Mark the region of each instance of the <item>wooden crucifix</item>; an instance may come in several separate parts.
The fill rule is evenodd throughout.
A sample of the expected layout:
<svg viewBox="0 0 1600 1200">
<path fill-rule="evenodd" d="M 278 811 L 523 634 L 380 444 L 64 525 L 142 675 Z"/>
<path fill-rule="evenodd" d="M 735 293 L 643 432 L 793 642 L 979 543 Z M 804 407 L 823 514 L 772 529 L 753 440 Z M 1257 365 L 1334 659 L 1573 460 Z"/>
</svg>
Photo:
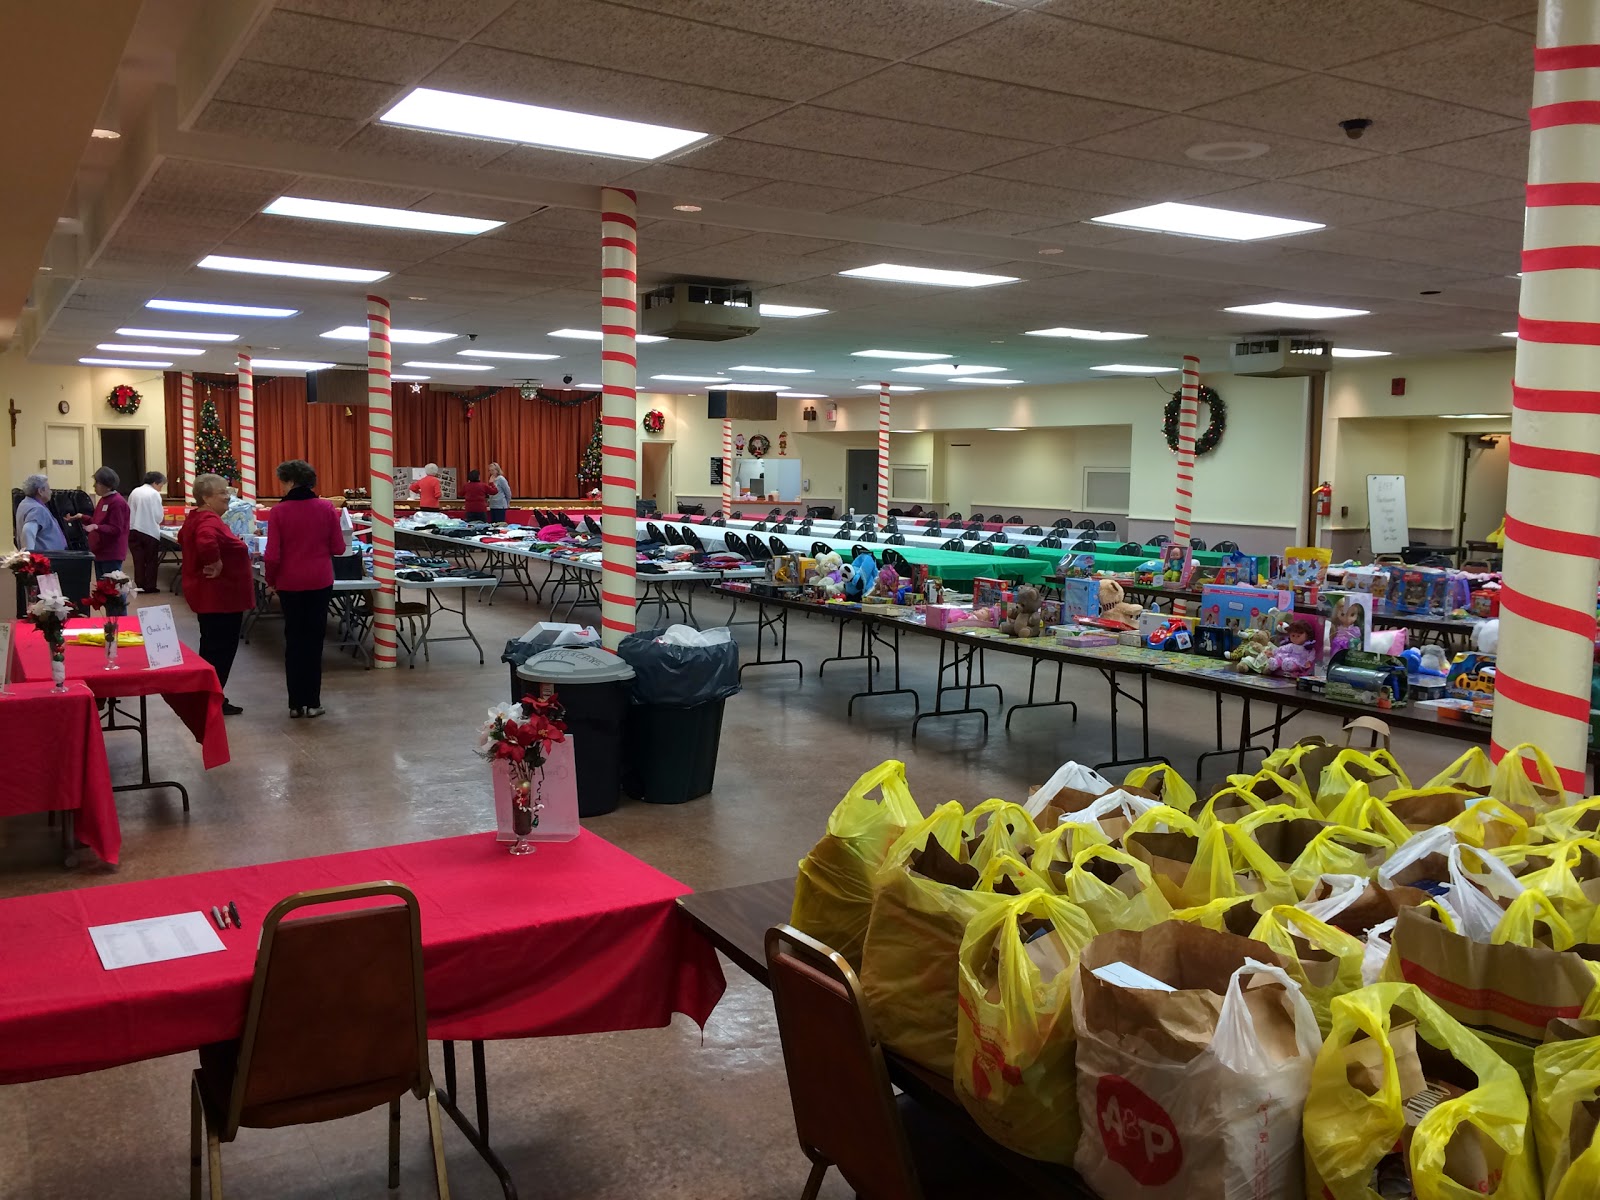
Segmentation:
<svg viewBox="0 0 1600 1200">
<path fill-rule="evenodd" d="M 10 419 L 10 446 L 15 449 L 17 443 L 17 420 L 22 410 L 16 406 L 14 398 L 8 398 L 8 411 Z"/>
</svg>

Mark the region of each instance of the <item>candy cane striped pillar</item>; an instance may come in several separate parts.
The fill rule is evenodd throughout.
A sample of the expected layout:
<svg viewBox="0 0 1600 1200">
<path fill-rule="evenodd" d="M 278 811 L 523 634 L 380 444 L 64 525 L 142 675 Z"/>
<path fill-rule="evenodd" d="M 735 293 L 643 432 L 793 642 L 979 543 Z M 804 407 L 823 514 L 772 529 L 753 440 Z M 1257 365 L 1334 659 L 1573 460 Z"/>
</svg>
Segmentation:
<svg viewBox="0 0 1600 1200">
<path fill-rule="evenodd" d="M 733 469 L 733 436 L 731 419 L 724 418 L 722 422 L 722 510 L 725 518 L 731 516 L 733 509 L 734 488 Z"/>
<path fill-rule="evenodd" d="M 1491 754 L 1497 761 L 1512 747 L 1528 741 L 1544 748 L 1560 771 L 1566 790 L 1583 796 L 1600 537 L 1600 341 L 1600 159 L 1592 150 L 1600 137 L 1600 5 L 1542 0 L 1536 49 L 1518 342 L 1514 384 L 1499 652 Z"/>
<path fill-rule="evenodd" d="M 182 495 L 192 496 L 195 473 L 195 450 L 196 444 L 195 397 L 193 373 L 183 372 L 180 376 L 181 400 L 181 460 Z"/>
<path fill-rule="evenodd" d="M 250 353 L 239 353 L 237 370 L 239 415 L 239 466 L 240 470 L 239 493 L 242 499 L 255 502 L 258 496 L 256 446 L 256 431 L 252 360 Z"/>
<path fill-rule="evenodd" d="M 600 589 L 602 646 L 613 651 L 635 628 L 637 474 L 636 413 L 637 253 L 636 195 L 628 189 L 601 188 L 602 569 Z"/>
<path fill-rule="evenodd" d="M 1190 543 L 1194 480 L 1194 448 L 1197 425 L 1200 381 L 1197 357 L 1185 355 L 1183 362 L 1182 385 L 1179 414 L 1175 507 L 1172 540 L 1181 546 Z M 1185 602 L 1177 601 L 1174 605 L 1174 612 L 1181 615 L 1188 611 Z"/>
<path fill-rule="evenodd" d="M 888 383 L 880 383 L 878 410 L 878 477 L 876 522 L 880 530 L 886 527 L 888 519 L 889 495 L 889 439 L 891 398 Z"/>
<path fill-rule="evenodd" d="M 379 589 L 373 594 L 374 624 L 374 666 L 381 669 L 395 668 L 397 661 L 394 502 L 393 407 L 391 374 L 390 307 L 385 299 L 370 294 L 367 298 L 368 350 L 368 388 L 370 535 L 373 548 L 373 575 Z"/>
</svg>

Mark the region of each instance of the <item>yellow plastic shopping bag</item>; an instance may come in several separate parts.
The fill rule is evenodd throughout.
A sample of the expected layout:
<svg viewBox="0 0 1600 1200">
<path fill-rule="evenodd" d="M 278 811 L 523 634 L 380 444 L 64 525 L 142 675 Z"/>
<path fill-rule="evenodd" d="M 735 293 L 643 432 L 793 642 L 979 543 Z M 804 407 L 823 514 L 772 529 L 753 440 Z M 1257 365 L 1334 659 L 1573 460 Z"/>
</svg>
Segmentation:
<svg viewBox="0 0 1600 1200">
<path fill-rule="evenodd" d="M 1264 912 L 1279 904 L 1293 904 L 1298 898 L 1286 866 L 1278 862 L 1256 840 L 1262 826 L 1247 829 L 1242 823 L 1214 825 L 1202 831 L 1192 868 L 1184 883 L 1183 894 L 1188 905 L 1199 905 L 1215 899 L 1242 897 L 1249 898 L 1258 912 Z M 1254 815 L 1258 817 L 1273 815 L 1270 808 Z"/>
<path fill-rule="evenodd" d="M 1392 789 L 1409 787 L 1409 781 L 1398 763 L 1387 749 L 1362 750 L 1346 746 L 1324 767 L 1316 782 L 1315 801 L 1320 811 L 1329 812 L 1343 800 L 1355 783 L 1364 783 L 1371 794 L 1384 798 Z"/>
<path fill-rule="evenodd" d="M 1559 772 L 1550 758 L 1542 749 L 1529 743 L 1523 743 L 1508 749 L 1495 767 L 1489 794 L 1530 818 L 1564 803 L 1566 794 Z"/>
<path fill-rule="evenodd" d="M 1548 810 L 1538 815 L 1534 828 L 1534 834 L 1540 840 L 1554 840 L 1600 833 L 1600 795 Z"/>
<path fill-rule="evenodd" d="M 1259 916 L 1248 897 L 1236 896 L 1213 900 L 1201 905 L 1178 909 L 1172 912 L 1172 920 L 1195 924 L 1212 931 L 1246 937 L 1259 921 Z"/>
<path fill-rule="evenodd" d="M 1528 820 L 1498 800 L 1457 786 L 1414 789 L 1397 789 L 1383 799 L 1389 811 L 1413 833 L 1444 825 L 1454 830 L 1463 844 L 1492 848 L 1525 843 L 1530 840 Z"/>
<path fill-rule="evenodd" d="M 1530 888 L 1511 902 L 1490 938 L 1490 945 L 1544 946 L 1557 951 L 1569 950 L 1577 941 L 1571 926 L 1544 893 Z"/>
<path fill-rule="evenodd" d="M 1169 764 L 1161 763 L 1132 769 L 1124 778 L 1122 786 L 1126 788 L 1138 788 L 1160 802 L 1188 813 L 1196 801 L 1195 789 Z"/>
<path fill-rule="evenodd" d="M 1262 811 L 1272 803 L 1257 796 L 1247 784 L 1230 784 L 1209 796 L 1197 815 L 1200 826 L 1207 827 L 1214 824 L 1236 822 L 1251 813 Z"/>
<path fill-rule="evenodd" d="M 1506 864 L 1525 888 L 1543 893 L 1579 935 L 1587 930 L 1595 916 L 1596 900 L 1591 895 L 1600 896 L 1600 843 L 1591 838 L 1581 837 L 1534 845 L 1509 846 L 1493 851 L 1494 856 Z"/>
<path fill-rule="evenodd" d="M 1493 780 L 1494 768 L 1488 756 L 1481 747 L 1473 746 L 1441 772 L 1423 784 L 1423 788 L 1450 787 L 1459 787 L 1483 794 L 1487 792 Z"/>
<path fill-rule="evenodd" d="M 963 824 L 963 836 L 969 849 L 969 861 L 980 869 L 996 855 L 1010 854 L 1025 861 L 1032 856 L 1039 834 L 1032 819 L 1021 805 L 1000 799 L 988 799 L 966 814 Z"/>
<path fill-rule="evenodd" d="M 874 890 L 874 876 L 895 839 L 922 819 L 907 786 L 904 762 L 889 759 L 861 776 L 831 813 L 825 833 L 799 865 L 790 924 L 828 945 L 859 969 Z"/>
<path fill-rule="evenodd" d="M 1313 795 L 1301 783 L 1290 779 L 1276 771 L 1264 768 L 1253 775 L 1234 774 L 1227 777 L 1227 785 L 1247 788 L 1255 797 L 1265 803 L 1279 803 L 1310 810 L 1314 807 Z"/>
<path fill-rule="evenodd" d="M 1001 853 L 993 856 L 980 870 L 976 890 L 1014 896 L 1033 891 L 1055 892 L 1055 888 L 1047 875 L 1032 868 L 1018 856 L 1008 853 Z"/>
<path fill-rule="evenodd" d="M 1325 923 L 1296 907 L 1280 905 L 1263 915 L 1248 936 L 1271 947 L 1312 1006 L 1320 1029 L 1326 1034 L 1330 1026 L 1330 1005 L 1334 998 L 1362 987 L 1362 969 L 1365 946 L 1364 941 Z"/>
<path fill-rule="evenodd" d="M 1070 982 L 1081 952 L 1096 932 L 1087 915 L 1068 899 L 1035 890 L 990 908 L 969 922 L 959 950 L 959 1005 L 954 1088 L 972 1119 L 1002 1146 L 1035 1159 L 1070 1163 L 1080 1135 L 1072 1054 L 1074 1041 L 1070 1005 Z"/>
<path fill-rule="evenodd" d="M 1541 1200 L 1530 1139 L 1528 1099 L 1515 1069 L 1412 984 L 1380 982 L 1332 1000 L 1331 1029 L 1313 1068 L 1303 1125 L 1308 1198 L 1327 1197 L 1331 1200 L 1382 1200 L 1380 1181 L 1391 1196 L 1408 1182 L 1418 1200 L 1466 1200 L 1488 1196 L 1500 1200 Z"/>
<path fill-rule="evenodd" d="M 1543 1178 L 1545 1200 L 1591 1200 L 1600 1195 L 1600 1138 L 1595 1137 L 1600 1110 L 1600 1026 L 1580 1022 L 1570 1039 L 1548 1041 L 1534 1051 L 1532 1126 Z"/>
<path fill-rule="evenodd" d="M 1052 868 L 1050 876 L 1058 891 L 1086 912 L 1099 933 L 1115 929 L 1142 930 L 1172 916 L 1171 906 L 1163 895 L 1148 866 L 1123 850 L 1110 846 L 1090 846 L 1079 852 L 1063 872 Z"/>
<path fill-rule="evenodd" d="M 1393 853 L 1395 846 L 1389 839 L 1378 833 L 1331 824 L 1318 832 L 1290 865 L 1289 874 L 1298 898 L 1303 899 L 1310 895 L 1318 880 L 1327 875 L 1369 875 Z"/>
</svg>

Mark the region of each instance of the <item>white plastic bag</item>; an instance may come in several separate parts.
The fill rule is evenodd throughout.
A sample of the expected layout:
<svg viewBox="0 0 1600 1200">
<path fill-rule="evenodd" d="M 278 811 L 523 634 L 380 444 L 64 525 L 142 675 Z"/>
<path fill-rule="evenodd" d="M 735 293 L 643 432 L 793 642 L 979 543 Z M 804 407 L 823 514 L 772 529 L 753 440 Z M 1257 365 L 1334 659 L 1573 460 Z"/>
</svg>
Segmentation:
<svg viewBox="0 0 1600 1200">
<path fill-rule="evenodd" d="M 1036 819 L 1049 804 L 1052 799 L 1064 789 L 1072 788 L 1098 796 L 1113 790 L 1116 786 L 1093 770 L 1074 761 L 1068 761 L 1055 771 L 1045 784 L 1026 800 L 1024 807 L 1030 816 Z"/>
<path fill-rule="evenodd" d="M 1406 869 L 1431 854 L 1446 856 L 1459 844 L 1455 832 L 1445 826 L 1437 826 L 1415 835 L 1399 847 L 1396 851 L 1377 871 L 1377 878 L 1380 885 L 1386 888 L 1397 886 L 1393 879 Z"/>
<path fill-rule="evenodd" d="M 723 644 L 730 640 L 731 634 L 727 627 L 716 627 L 705 631 L 681 624 L 674 624 L 668 628 L 658 640 L 667 644 L 687 646 L 706 646 Z"/>
<path fill-rule="evenodd" d="M 1163 807 L 1162 803 L 1141 797 L 1118 788 L 1098 797 L 1087 807 L 1079 811 L 1062 814 L 1059 824 L 1099 824 L 1102 817 L 1119 813 L 1129 825 L 1142 814 L 1154 808 Z"/>
<path fill-rule="evenodd" d="M 1398 918 L 1391 918 L 1372 927 L 1367 934 L 1362 967 L 1362 980 L 1365 987 L 1381 981 L 1383 970 L 1392 948 L 1391 940 Z"/>
<path fill-rule="evenodd" d="M 1483 943 L 1491 943 L 1495 929 L 1506 914 L 1496 898 L 1510 902 L 1526 890 L 1503 862 L 1490 853 L 1456 845 L 1449 852 L 1450 891 L 1442 903 L 1456 916 L 1459 933 L 1471 940 Z M 1463 861 L 1463 852 L 1470 852 L 1482 868 L 1475 871 Z"/>
<path fill-rule="evenodd" d="M 1328 873 L 1320 876 L 1320 883 L 1326 884 L 1330 890 L 1326 897 L 1313 901 L 1308 899 L 1299 903 L 1297 907 L 1324 923 L 1330 922 L 1332 918 L 1348 908 L 1364 895 L 1369 882 L 1367 878 L 1358 875 Z"/>
</svg>

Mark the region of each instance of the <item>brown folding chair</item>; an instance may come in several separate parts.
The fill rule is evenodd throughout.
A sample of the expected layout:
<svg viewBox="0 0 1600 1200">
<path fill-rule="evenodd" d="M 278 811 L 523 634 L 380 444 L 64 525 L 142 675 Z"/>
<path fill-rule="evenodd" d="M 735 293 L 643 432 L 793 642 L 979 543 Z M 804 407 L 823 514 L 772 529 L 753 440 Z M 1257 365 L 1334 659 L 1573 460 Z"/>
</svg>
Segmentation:
<svg viewBox="0 0 1600 1200">
<path fill-rule="evenodd" d="M 389 1104 L 388 1187 L 399 1187 L 400 1097 L 408 1090 L 427 1105 L 437 1196 L 449 1199 L 438 1102 L 429 1071 L 419 909 L 415 894 L 398 883 L 385 881 L 303 892 L 282 900 L 269 912 L 263 925 L 244 1030 L 240 1039 L 202 1047 L 192 1084 L 190 1200 L 200 1199 L 202 1140 L 208 1152 L 211 1200 L 223 1197 L 220 1143 L 233 1141 L 241 1128 L 274 1128 L 333 1120 Z M 387 896 L 401 902 L 282 920 L 298 908 Z"/>
</svg>

